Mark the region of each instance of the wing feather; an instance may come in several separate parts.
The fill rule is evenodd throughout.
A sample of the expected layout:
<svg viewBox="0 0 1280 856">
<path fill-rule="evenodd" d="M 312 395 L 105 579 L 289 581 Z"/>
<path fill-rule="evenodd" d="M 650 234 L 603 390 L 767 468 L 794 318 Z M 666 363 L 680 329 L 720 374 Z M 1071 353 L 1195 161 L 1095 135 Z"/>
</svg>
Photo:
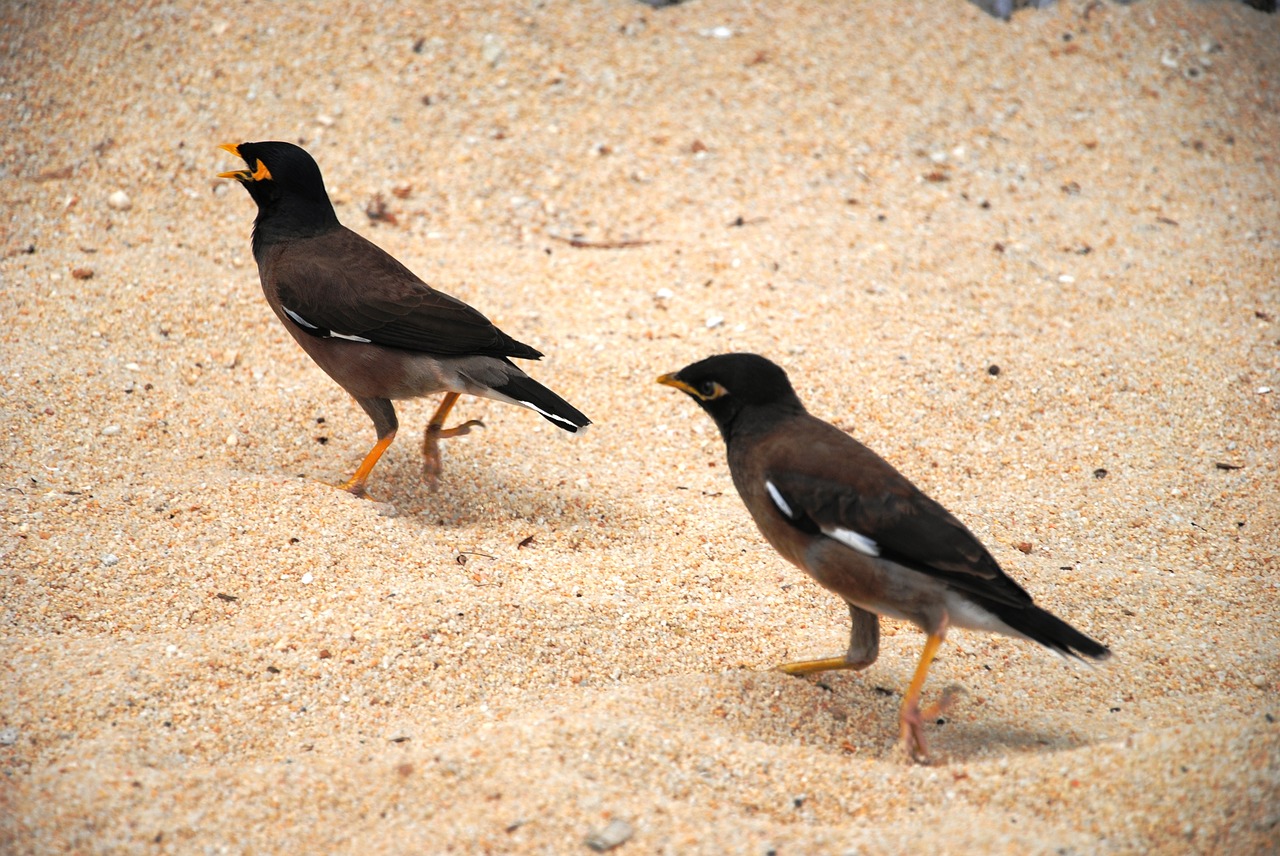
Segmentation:
<svg viewBox="0 0 1280 856">
<path fill-rule="evenodd" d="M 837 428 L 815 419 L 807 426 L 807 442 L 771 444 L 770 464 L 763 475 L 792 513 L 787 519 L 794 525 L 822 531 L 846 544 L 857 539 L 870 540 L 883 558 L 946 581 L 957 588 L 1009 605 L 1021 605 L 1032 602 L 1030 596 L 1003 572 L 986 548 L 959 520 L 880 457 Z M 814 430 L 814 423 L 830 430 Z M 823 467 L 815 466 L 808 461 L 819 461 Z"/>
<path fill-rule="evenodd" d="M 430 287 L 385 251 L 344 227 L 325 236 L 325 254 L 291 253 L 287 268 L 277 272 L 278 297 L 288 313 L 300 317 L 313 327 L 346 337 L 358 337 L 383 346 L 447 355 L 479 355 L 536 359 L 542 356 L 537 350 L 508 336 L 478 311 L 462 301 Z M 334 264 L 334 258 L 344 259 L 342 265 Z"/>
</svg>

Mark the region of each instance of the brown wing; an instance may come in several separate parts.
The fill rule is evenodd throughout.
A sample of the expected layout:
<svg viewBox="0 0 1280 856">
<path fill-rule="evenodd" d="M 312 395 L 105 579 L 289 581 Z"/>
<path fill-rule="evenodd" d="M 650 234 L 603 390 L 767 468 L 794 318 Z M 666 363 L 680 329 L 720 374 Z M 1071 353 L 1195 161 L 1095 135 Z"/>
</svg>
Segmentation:
<svg viewBox="0 0 1280 856">
<path fill-rule="evenodd" d="M 881 557 L 944 580 L 957 588 L 1012 606 L 1030 603 L 1031 597 L 1002 571 L 995 559 L 960 521 L 880 457 L 838 429 L 806 414 L 794 423 L 797 429 L 776 434 L 776 440 L 763 442 L 757 452 L 765 457 L 760 470 L 792 510 L 791 524 L 819 531 L 837 528 L 854 532 L 875 542 Z"/>
<path fill-rule="evenodd" d="M 301 242 L 281 262 L 276 276 L 278 297 L 285 309 L 309 331 L 321 335 L 356 336 L 384 346 L 448 355 L 477 354 L 499 357 L 540 358 L 541 352 L 508 336 L 478 311 L 462 301 L 430 287 L 385 251 L 348 229 L 343 228 L 324 234 L 322 243 Z"/>
</svg>

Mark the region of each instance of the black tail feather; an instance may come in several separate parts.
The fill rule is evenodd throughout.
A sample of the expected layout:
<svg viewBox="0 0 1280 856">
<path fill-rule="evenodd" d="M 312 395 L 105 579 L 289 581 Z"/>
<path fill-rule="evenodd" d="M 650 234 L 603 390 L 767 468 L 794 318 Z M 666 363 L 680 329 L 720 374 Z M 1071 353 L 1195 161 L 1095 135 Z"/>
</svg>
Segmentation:
<svg viewBox="0 0 1280 856">
<path fill-rule="evenodd" d="M 573 433 L 580 431 L 592 422 L 586 416 L 554 392 L 531 378 L 522 375 L 513 377 L 501 386 L 494 387 L 495 391 L 517 403 L 534 410 L 558 427 Z"/>
<path fill-rule="evenodd" d="M 1104 660 L 1110 656 L 1110 649 L 1086 635 L 1044 609 L 1033 605 L 1014 607 L 1001 604 L 990 604 L 986 607 L 1016 632 L 1064 656 L 1080 659 L 1086 657 L 1097 660 Z"/>
</svg>

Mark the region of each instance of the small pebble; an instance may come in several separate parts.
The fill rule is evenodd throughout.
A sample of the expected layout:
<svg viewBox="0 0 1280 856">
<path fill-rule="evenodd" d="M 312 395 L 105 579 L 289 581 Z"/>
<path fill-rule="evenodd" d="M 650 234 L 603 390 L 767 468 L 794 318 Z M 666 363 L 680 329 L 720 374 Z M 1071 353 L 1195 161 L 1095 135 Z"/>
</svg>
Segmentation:
<svg viewBox="0 0 1280 856">
<path fill-rule="evenodd" d="M 505 49 L 500 38 L 493 34 L 484 34 L 481 53 L 484 60 L 490 66 L 495 67 L 500 64 L 505 55 Z"/>
<path fill-rule="evenodd" d="M 1262 395 L 1268 394 L 1272 392 L 1272 388 L 1268 386 L 1263 386 L 1258 388 L 1257 394 Z"/>
<path fill-rule="evenodd" d="M 122 190 L 118 190 L 110 194 L 107 200 L 108 207 L 114 210 L 121 211 L 127 211 L 131 209 L 132 205 L 130 197 Z"/>
<path fill-rule="evenodd" d="M 669 300 L 674 297 L 674 293 L 671 289 L 663 287 L 659 289 L 655 292 L 654 297 L 657 300 Z"/>
<path fill-rule="evenodd" d="M 303 584 L 310 584 L 314 578 L 312 572 L 305 572 L 300 579 Z"/>
<path fill-rule="evenodd" d="M 585 842 L 588 847 L 597 852 L 606 852 L 615 848 L 629 840 L 635 834 L 632 826 L 624 820 L 614 818 L 607 826 L 588 835 Z"/>
<path fill-rule="evenodd" d="M 7 727 L 0 730 L 0 746 L 9 746 L 13 745 L 18 741 L 20 734 L 19 729 L 12 727 Z"/>
<path fill-rule="evenodd" d="M 701 31 L 702 35 L 713 38 L 720 39 L 727 39 L 733 37 L 733 31 L 730 27 L 723 25 Z"/>
<path fill-rule="evenodd" d="M 118 557 L 114 554 L 107 553 L 101 557 L 101 561 L 104 566 L 109 567 L 115 566 L 119 561 Z"/>
<path fill-rule="evenodd" d="M 121 430 L 121 427 L 117 425 L 110 425 L 105 427 L 101 430 L 101 434 L 105 436 L 114 436 L 120 434 Z"/>
<path fill-rule="evenodd" d="M 721 316 L 717 315 L 709 316 L 705 322 L 707 329 L 713 329 L 722 325 L 725 319 Z"/>
</svg>

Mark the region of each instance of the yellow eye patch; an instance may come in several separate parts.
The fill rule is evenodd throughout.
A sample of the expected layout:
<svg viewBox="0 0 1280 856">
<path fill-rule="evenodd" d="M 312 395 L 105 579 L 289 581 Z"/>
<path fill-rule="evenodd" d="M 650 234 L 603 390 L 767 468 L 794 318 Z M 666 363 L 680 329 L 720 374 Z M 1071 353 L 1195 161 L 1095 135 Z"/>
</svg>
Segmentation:
<svg viewBox="0 0 1280 856">
<path fill-rule="evenodd" d="M 720 398 L 728 393 L 727 389 L 717 382 L 713 381 L 704 381 L 695 392 L 695 395 L 702 400 L 712 400 Z"/>
</svg>

